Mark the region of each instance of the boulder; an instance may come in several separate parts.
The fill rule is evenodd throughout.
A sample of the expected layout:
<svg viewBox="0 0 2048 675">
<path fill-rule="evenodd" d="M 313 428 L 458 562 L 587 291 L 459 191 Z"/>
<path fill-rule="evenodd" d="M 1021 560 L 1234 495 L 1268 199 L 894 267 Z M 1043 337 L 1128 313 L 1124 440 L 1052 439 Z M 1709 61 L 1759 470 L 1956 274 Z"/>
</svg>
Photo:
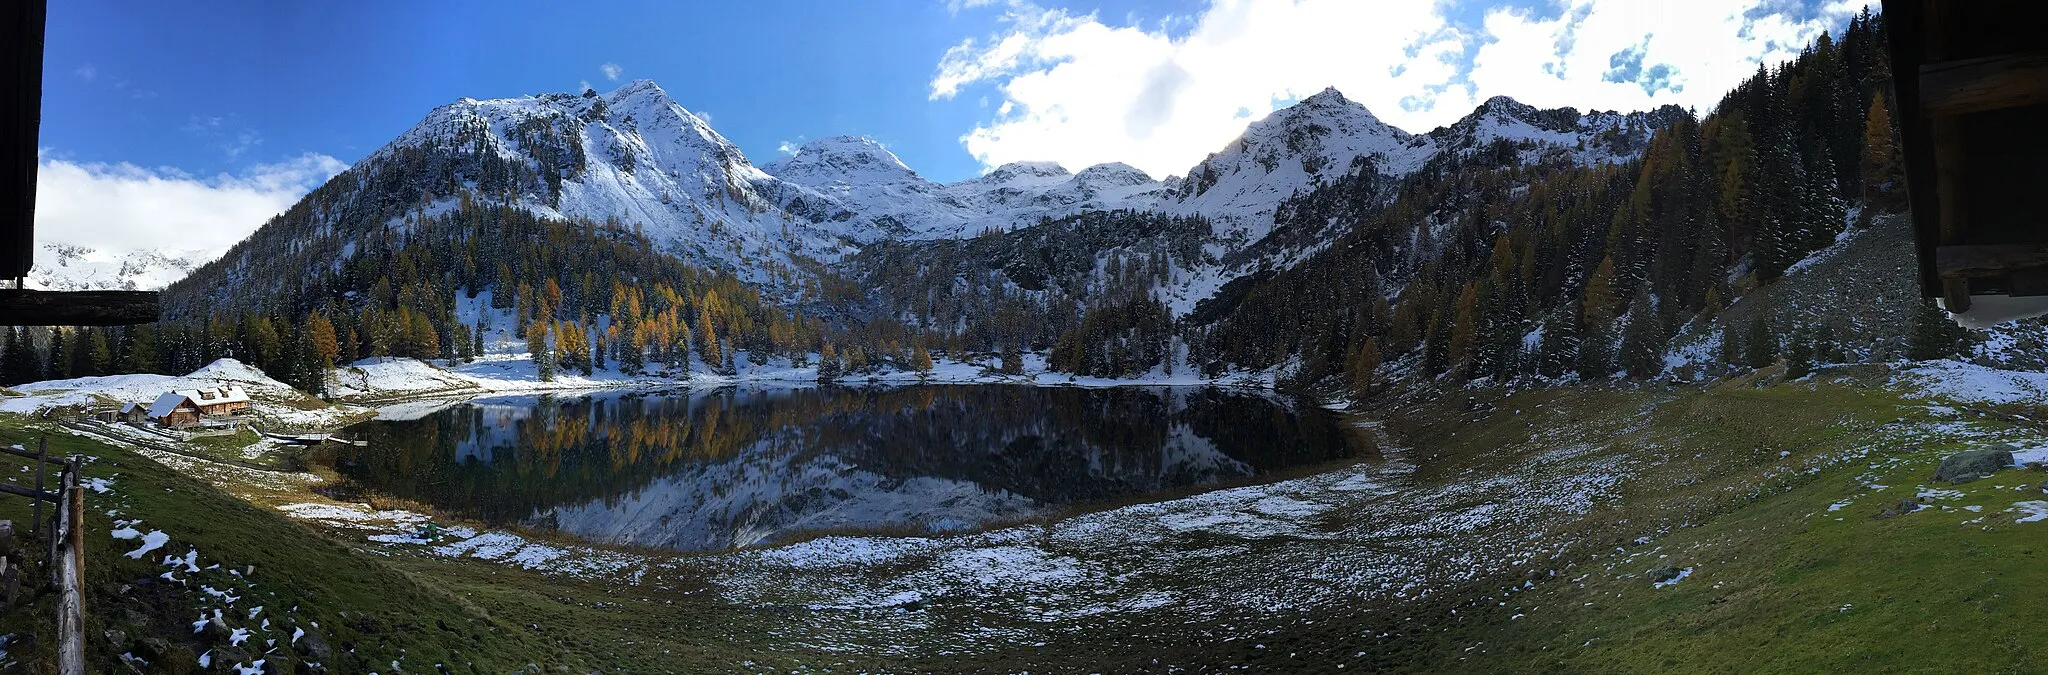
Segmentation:
<svg viewBox="0 0 2048 675">
<path fill-rule="evenodd" d="M 1963 483 L 1990 475 L 2013 464 L 2012 447 L 2005 445 L 1997 445 L 1986 448 L 1968 450 L 1951 455 L 1943 459 L 1935 475 L 1935 480 L 1956 483 Z"/>
<path fill-rule="evenodd" d="M 1654 568 L 1646 572 L 1647 578 L 1653 583 L 1661 583 L 1676 578 L 1682 573 L 1677 567 L 1662 567 Z"/>
<path fill-rule="evenodd" d="M 293 648 L 300 654 L 314 661 L 324 662 L 333 658 L 334 652 L 331 647 L 318 632 L 308 631 L 298 639 Z"/>
<path fill-rule="evenodd" d="M 215 617 L 206 622 L 200 631 L 208 643 L 215 644 L 220 644 L 228 642 L 234 631 L 226 625 L 220 617 Z"/>
</svg>

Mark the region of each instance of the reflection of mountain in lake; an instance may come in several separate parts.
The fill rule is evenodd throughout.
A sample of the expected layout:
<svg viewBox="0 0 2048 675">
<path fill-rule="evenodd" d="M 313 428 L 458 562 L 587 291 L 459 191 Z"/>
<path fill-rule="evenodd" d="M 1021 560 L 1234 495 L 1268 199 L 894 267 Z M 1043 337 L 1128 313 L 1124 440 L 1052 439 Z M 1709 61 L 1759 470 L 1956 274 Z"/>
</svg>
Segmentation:
<svg viewBox="0 0 2048 675">
<path fill-rule="evenodd" d="M 1313 406 L 1211 389 L 1081 389 L 969 385 L 878 389 L 722 390 L 690 394 L 496 399 L 457 406 L 412 420 L 368 422 L 360 428 L 372 446 L 338 450 L 335 467 L 358 486 L 427 503 L 465 517 L 546 527 L 602 541 L 702 550 L 776 542 L 803 532 L 852 529 L 957 530 L 1041 513 L 1055 506 L 1111 500 L 1250 477 L 1284 467 L 1327 461 L 1354 454 L 1333 418 Z"/>
</svg>

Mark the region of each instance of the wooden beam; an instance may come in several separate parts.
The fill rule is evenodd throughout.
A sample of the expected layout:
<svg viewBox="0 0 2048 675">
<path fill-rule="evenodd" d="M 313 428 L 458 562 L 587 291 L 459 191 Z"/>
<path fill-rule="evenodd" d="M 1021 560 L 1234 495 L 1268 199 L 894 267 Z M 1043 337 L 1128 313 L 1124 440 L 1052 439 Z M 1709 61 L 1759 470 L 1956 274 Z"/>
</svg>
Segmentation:
<svg viewBox="0 0 2048 675">
<path fill-rule="evenodd" d="M 60 494 L 16 486 L 8 483 L 0 482 L 0 493 L 11 494 L 37 500 L 53 502 L 60 502 Z"/>
<path fill-rule="evenodd" d="M 1930 116 L 1941 117 L 1993 110 L 2048 104 L 2048 51 L 1929 63 L 1919 67 L 1922 112 Z"/>
<path fill-rule="evenodd" d="M 2048 244 L 2018 244 L 2014 245 L 1957 245 L 1941 246 L 1936 249 L 1936 266 L 1941 276 L 1970 278 L 2003 277 L 2018 269 L 2044 266 L 2048 266 Z"/>
<path fill-rule="evenodd" d="M 0 49 L 0 92 L 7 92 L 0 100 L 0 279 L 18 279 L 26 276 L 33 264 L 34 236 L 34 211 L 38 165 L 39 127 L 43 85 L 42 78 L 47 0 L 10 0 L 0 4 Z"/>
<path fill-rule="evenodd" d="M 104 326 L 152 323 L 159 320 L 160 294 L 153 291 L 44 291 L 17 289 L 0 289 L 0 326 Z"/>
</svg>

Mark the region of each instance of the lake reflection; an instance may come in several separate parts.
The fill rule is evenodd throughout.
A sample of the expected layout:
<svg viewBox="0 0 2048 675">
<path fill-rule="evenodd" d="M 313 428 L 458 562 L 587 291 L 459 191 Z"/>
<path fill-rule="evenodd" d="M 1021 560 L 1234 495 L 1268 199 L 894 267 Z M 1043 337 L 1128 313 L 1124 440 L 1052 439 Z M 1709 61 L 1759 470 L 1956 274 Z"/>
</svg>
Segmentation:
<svg viewBox="0 0 2048 675">
<path fill-rule="evenodd" d="M 1282 469 L 1356 457 L 1370 451 L 1329 412 L 1303 402 L 1207 388 L 1055 388 L 999 385 L 933 385 L 889 388 L 751 389 L 479 399 L 412 419 L 379 419 L 350 429 L 370 445 L 337 449 L 331 461 L 353 489 L 427 503 L 460 517 L 555 530 L 593 540 L 689 550 L 711 550 L 780 542 L 811 533 L 834 531 L 924 532 L 961 530 L 1048 513 L 1066 506 L 1107 502 L 1247 480 Z"/>
</svg>

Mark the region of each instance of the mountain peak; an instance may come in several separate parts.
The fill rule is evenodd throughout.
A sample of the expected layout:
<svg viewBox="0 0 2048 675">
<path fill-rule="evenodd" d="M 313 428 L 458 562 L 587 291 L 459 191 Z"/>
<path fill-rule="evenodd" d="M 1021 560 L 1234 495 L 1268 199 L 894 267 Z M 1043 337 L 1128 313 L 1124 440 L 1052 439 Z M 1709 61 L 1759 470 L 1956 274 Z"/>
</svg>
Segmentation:
<svg viewBox="0 0 2048 675">
<path fill-rule="evenodd" d="M 833 180 L 850 181 L 874 181 L 885 177 L 917 180 L 917 174 L 878 141 L 864 136 L 840 135 L 811 140 L 803 144 L 792 154 L 765 165 L 762 169 L 772 175 L 810 185 Z"/>
<path fill-rule="evenodd" d="M 1317 93 L 1301 100 L 1298 104 L 1306 104 L 1312 107 L 1319 106 L 1332 106 L 1353 103 L 1332 85 Z"/>
<path fill-rule="evenodd" d="M 1000 165 L 983 176 L 982 180 L 1000 181 L 1026 177 L 1039 178 L 1062 177 L 1069 176 L 1070 172 L 1055 161 L 1017 161 Z"/>
</svg>

